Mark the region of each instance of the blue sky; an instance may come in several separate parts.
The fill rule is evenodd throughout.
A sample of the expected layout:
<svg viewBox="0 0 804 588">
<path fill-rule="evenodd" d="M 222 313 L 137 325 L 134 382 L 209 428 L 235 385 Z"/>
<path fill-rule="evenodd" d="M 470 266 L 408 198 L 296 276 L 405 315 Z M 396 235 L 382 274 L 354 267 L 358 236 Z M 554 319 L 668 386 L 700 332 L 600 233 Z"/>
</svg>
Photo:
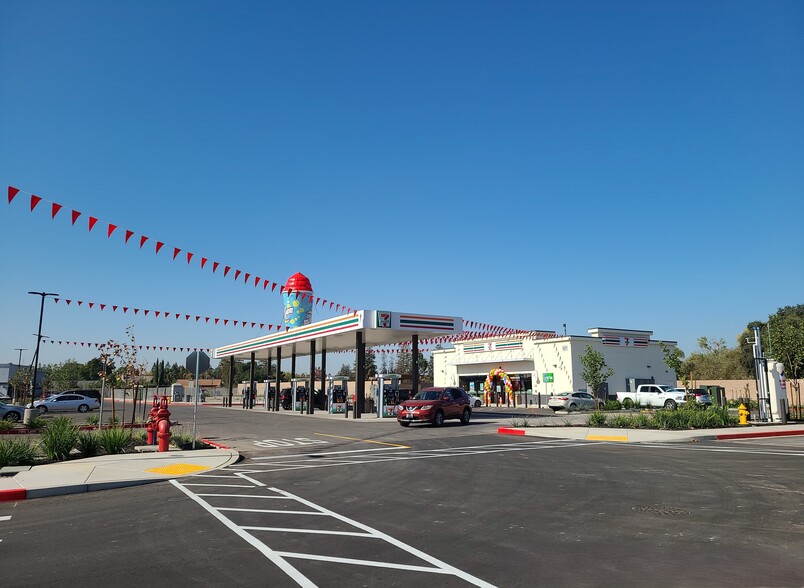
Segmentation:
<svg viewBox="0 0 804 588">
<path fill-rule="evenodd" d="M 39 300 L 25 292 L 46 289 L 69 299 L 274 324 L 281 323 L 281 296 L 199 267 L 201 255 L 280 284 L 298 270 L 309 276 L 317 296 L 351 307 L 445 314 L 507 327 L 583 333 L 596 326 L 654 330 L 654 338 L 674 340 L 689 354 L 699 336 L 725 339 L 731 346 L 746 323 L 803 301 L 804 121 L 804 5 L 800 2 L 235 2 L 7 1 L 0 3 L 0 183 L 23 190 L 11 205 L 0 204 L 0 245 L 5 253 L 4 287 L 0 293 L 0 362 L 17 362 L 16 348 L 34 348 Z M 56 340 L 93 342 L 124 338 L 125 326 L 133 323 L 138 345 L 213 347 L 258 335 L 257 329 L 142 317 L 48 303 L 42 332 Z M 84 347 L 46 345 L 41 361 L 87 360 L 94 354 Z M 181 361 L 186 353 L 141 353 L 142 359 Z M 125 229 L 151 239 L 141 252 L 135 239 L 123 243 Z M 45 200 L 29 212 L 31 192 Z M 53 220 L 50 201 L 65 207 Z M 167 243 L 158 256 L 152 249 L 156 239 Z M 70 209 L 85 214 L 72 227 Z M 87 214 L 101 219 L 89 233 Z M 121 227 L 107 239 L 107 222 Z M 335 314 L 318 308 L 317 320 Z"/>
</svg>

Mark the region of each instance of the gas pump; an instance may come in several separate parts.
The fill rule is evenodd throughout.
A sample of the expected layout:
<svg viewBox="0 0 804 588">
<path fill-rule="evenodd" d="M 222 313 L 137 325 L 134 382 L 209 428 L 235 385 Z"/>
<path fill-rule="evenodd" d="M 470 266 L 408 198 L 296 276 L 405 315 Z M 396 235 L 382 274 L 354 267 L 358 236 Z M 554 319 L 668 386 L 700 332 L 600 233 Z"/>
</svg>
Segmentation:
<svg viewBox="0 0 804 588">
<path fill-rule="evenodd" d="M 399 384 L 401 376 L 397 374 L 379 374 L 377 377 L 377 414 L 378 418 L 389 417 L 396 417 L 396 406 L 399 402 Z"/>
<path fill-rule="evenodd" d="M 291 381 L 291 397 L 293 401 L 293 409 L 299 411 L 301 410 L 303 401 L 306 399 L 307 389 L 303 386 L 307 379 L 299 378 L 293 378 Z"/>
<path fill-rule="evenodd" d="M 331 413 L 344 413 L 346 410 L 348 394 L 348 378 L 342 377 L 330 377 L 330 400 L 329 404 Z"/>
</svg>

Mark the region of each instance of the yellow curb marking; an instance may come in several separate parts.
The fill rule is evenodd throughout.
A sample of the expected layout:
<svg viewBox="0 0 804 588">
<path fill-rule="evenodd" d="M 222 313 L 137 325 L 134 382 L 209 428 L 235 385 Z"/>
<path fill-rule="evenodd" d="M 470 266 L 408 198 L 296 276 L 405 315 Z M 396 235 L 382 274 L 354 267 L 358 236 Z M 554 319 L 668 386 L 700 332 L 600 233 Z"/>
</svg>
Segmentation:
<svg viewBox="0 0 804 588">
<path fill-rule="evenodd" d="M 317 435 L 342 439 L 351 440 L 390 446 L 402 448 L 412 448 L 409 446 L 385 442 L 376 441 L 350 437 L 319 433 L 314 433 Z"/>
<path fill-rule="evenodd" d="M 586 440 L 605 441 L 628 442 L 628 436 L 617 436 L 595 435 L 587 435 Z"/>
<path fill-rule="evenodd" d="M 208 466 L 203 466 L 191 464 L 180 463 L 171 465 L 153 468 L 145 470 L 145 471 L 153 473 L 169 475 L 184 475 L 210 469 L 212 469 Z"/>
</svg>

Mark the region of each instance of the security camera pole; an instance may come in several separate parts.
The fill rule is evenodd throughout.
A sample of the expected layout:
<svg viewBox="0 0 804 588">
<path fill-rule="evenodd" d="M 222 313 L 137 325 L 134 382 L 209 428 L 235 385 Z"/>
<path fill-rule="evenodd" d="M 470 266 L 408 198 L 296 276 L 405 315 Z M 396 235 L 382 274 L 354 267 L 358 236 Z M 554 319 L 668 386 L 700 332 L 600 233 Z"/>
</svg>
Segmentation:
<svg viewBox="0 0 804 588">
<path fill-rule="evenodd" d="M 40 344 L 42 337 L 41 333 L 42 329 L 43 311 L 45 298 L 48 296 L 58 297 L 60 295 L 56 293 L 40 292 L 28 291 L 29 294 L 41 296 L 41 301 L 37 339 L 35 354 L 35 361 L 34 370 L 32 375 L 31 392 L 31 403 L 30 408 L 25 408 L 23 423 L 29 424 L 34 412 L 34 401 L 36 386 L 36 380 L 38 368 Z"/>
</svg>

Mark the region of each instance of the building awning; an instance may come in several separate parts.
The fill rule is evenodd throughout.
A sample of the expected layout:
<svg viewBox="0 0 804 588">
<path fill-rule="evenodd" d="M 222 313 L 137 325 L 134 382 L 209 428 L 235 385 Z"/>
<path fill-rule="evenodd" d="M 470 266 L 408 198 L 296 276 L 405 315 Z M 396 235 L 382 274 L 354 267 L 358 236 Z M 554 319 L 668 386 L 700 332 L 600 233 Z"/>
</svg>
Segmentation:
<svg viewBox="0 0 804 588">
<path fill-rule="evenodd" d="M 280 332 L 222 346 L 214 349 L 213 358 L 250 359 L 252 353 L 260 360 L 277 357 L 277 350 L 281 350 L 282 357 L 289 357 L 294 353 L 298 355 L 309 354 L 314 342 L 317 352 L 355 350 L 357 333 L 361 333 L 367 348 L 410 342 L 413 336 L 417 336 L 420 342 L 461 333 L 463 322 L 461 317 L 442 316 L 374 310 L 359 310 L 351 313 Z"/>
</svg>

